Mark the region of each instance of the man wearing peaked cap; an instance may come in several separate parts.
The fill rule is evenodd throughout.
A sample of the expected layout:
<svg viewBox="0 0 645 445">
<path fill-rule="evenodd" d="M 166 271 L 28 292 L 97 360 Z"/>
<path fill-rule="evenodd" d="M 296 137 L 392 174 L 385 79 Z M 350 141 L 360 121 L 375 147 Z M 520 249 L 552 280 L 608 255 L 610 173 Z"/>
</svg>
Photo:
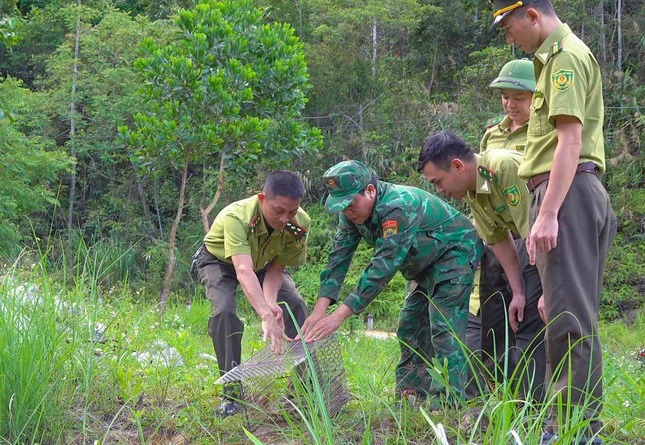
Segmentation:
<svg viewBox="0 0 645 445">
<path fill-rule="evenodd" d="M 547 356 L 555 387 L 562 398 L 562 406 L 554 409 L 541 442 L 547 444 L 556 442 L 559 429 L 568 430 L 572 425 L 567 413 L 584 412 L 589 427 L 580 443 L 600 443 L 602 399 L 602 351 L 599 339 L 598 316 L 603 274 L 608 251 L 615 235 L 617 223 L 608 195 L 598 176 L 605 171 L 604 137 L 602 128 L 604 115 L 601 70 L 591 51 L 559 18 L 550 0 L 535 0 L 516 6 L 512 2 L 493 0 L 494 24 L 501 26 L 508 42 L 533 55 L 537 89 L 533 96 L 524 158 L 517 173 L 527 181 L 527 188 L 532 196 L 527 247 L 530 262 L 536 264 L 542 281 L 544 294 L 539 307 L 547 326 Z"/>
<path fill-rule="evenodd" d="M 305 341 L 315 341 L 335 332 L 348 317 L 362 312 L 380 293 L 398 270 L 408 281 L 407 293 L 401 312 L 397 335 L 401 342 L 401 359 L 396 370 L 396 391 L 398 396 L 416 394 L 419 398 L 432 397 L 434 402 L 460 403 L 463 396 L 465 373 L 465 357 L 462 347 L 467 322 L 468 298 L 472 287 L 474 271 L 482 253 L 482 245 L 472 224 L 458 211 L 437 197 L 417 188 L 398 185 L 378 180 L 362 162 L 344 161 L 332 167 L 323 174 L 323 182 L 329 194 L 325 205 L 330 213 L 339 213 L 339 224 L 326 270 L 321 273 L 321 286 L 313 313 L 304 323 L 302 331 Z M 375 249 L 370 263 L 364 270 L 354 290 L 344 298 L 333 313 L 325 315 L 329 306 L 338 302 L 340 290 L 357 247 L 362 239 Z M 446 391 L 438 381 L 433 381 L 425 363 L 436 357 L 441 362 L 447 361 L 451 391 Z"/>
</svg>

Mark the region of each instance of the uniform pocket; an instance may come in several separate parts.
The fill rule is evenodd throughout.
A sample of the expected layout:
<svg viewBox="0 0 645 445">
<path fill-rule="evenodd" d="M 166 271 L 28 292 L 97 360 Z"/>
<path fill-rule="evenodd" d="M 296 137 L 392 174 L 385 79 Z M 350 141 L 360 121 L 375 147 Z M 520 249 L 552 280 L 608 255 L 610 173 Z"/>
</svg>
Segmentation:
<svg viewBox="0 0 645 445">
<path fill-rule="evenodd" d="M 531 110 L 528 129 L 528 133 L 532 135 L 543 135 L 549 133 L 555 129 L 549 122 L 549 112 L 546 100 L 541 94 L 540 96 L 534 97 L 531 106 Z"/>
</svg>

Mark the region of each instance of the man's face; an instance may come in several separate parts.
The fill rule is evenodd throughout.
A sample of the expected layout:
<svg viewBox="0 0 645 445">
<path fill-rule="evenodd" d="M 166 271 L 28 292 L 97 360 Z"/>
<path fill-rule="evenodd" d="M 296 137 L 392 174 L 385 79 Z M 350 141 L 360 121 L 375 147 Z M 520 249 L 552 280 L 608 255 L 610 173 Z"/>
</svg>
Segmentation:
<svg viewBox="0 0 645 445">
<path fill-rule="evenodd" d="M 372 184 L 368 184 L 363 193 L 357 194 L 351 204 L 342 211 L 343 215 L 355 224 L 364 224 L 367 220 L 371 218 L 375 204 L 376 194 L 376 189 Z"/>
<path fill-rule="evenodd" d="M 520 7 L 513 11 L 500 22 L 500 27 L 505 33 L 507 43 L 512 43 L 517 47 L 528 53 L 533 53 L 540 47 L 539 34 L 539 30 L 537 26 L 537 22 L 531 18 L 534 15 L 528 16 L 526 7 Z"/>
<path fill-rule="evenodd" d="M 525 90 L 503 89 L 501 91 L 502 104 L 506 113 L 516 125 L 523 125 L 529 120 L 531 101 L 532 103 L 532 92 Z"/>
<path fill-rule="evenodd" d="M 293 219 L 297 213 L 301 200 L 282 196 L 276 196 L 270 199 L 269 200 L 263 192 L 258 195 L 260 203 L 263 216 L 267 224 L 273 229 L 278 231 L 283 230 L 287 223 Z"/>
<path fill-rule="evenodd" d="M 468 186 L 465 174 L 453 166 L 451 162 L 450 170 L 445 170 L 438 167 L 432 162 L 427 162 L 423 167 L 422 172 L 428 181 L 433 184 L 438 194 L 439 193 L 458 200 L 462 199 L 466 194 L 468 190 Z"/>
</svg>

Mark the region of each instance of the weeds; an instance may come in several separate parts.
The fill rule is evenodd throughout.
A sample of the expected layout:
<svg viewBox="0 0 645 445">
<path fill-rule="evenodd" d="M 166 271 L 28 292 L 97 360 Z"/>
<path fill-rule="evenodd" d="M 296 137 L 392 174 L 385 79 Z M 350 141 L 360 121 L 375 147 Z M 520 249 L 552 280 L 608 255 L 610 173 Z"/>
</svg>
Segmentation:
<svg viewBox="0 0 645 445">
<path fill-rule="evenodd" d="M 179 300 L 162 316 L 127 286 L 103 282 L 116 262 L 104 260 L 90 248 L 75 257 L 74 270 L 51 272 L 46 250 L 29 267 L 21 268 L 18 263 L 5 267 L 0 278 L 0 444 L 81 444 L 90 443 L 151 444 L 165 436 L 165 443 L 212 444 L 263 443 L 290 444 L 423 444 L 536 445 L 549 411 L 547 407 L 519 401 L 517 385 L 496 385 L 482 398 L 462 408 L 397 405 L 394 394 L 394 369 L 400 352 L 395 337 L 380 340 L 364 336 L 359 322 L 338 333 L 352 398 L 339 415 L 332 418 L 324 402 L 327 390 L 314 371 L 308 385 L 293 380 L 294 395 L 289 408 L 278 412 L 255 410 L 265 427 L 249 426 L 243 418 L 219 419 L 216 414 L 221 388 L 214 386 L 218 371 L 206 327 L 210 306 L 204 299 L 196 299 L 188 311 Z M 619 323 L 600 326 L 605 345 L 604 364 L 605 391 L 602 436 L 606 444 L 643 444 L 645 435 L 645 368 L 635 359 L 645 337 L 645 317 L 639 314 L 628 327 Z M 572 426 L 562 434 L 566 440 L 578 438 L 587 427 L 581 408 L 569 408 L 554 395 L 552 400 Z M 250 321 L 244 337 L 246 356 L 263 346 L 259 327 Z M 139 361 L 142 354 L 160 354 L 169 349 L 182 360 L 170 365 L 162 360 Z M 430 369 L 442 377 L 442 364 L 431 362 Z M 55 267 L 66 267 L 67 259 Z"/>
</svg>

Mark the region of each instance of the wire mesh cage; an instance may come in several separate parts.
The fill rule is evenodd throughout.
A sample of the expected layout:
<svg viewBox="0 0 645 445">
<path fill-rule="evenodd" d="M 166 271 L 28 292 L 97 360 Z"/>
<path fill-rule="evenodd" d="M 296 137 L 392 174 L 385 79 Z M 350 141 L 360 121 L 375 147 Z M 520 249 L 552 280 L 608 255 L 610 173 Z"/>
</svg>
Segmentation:
<svg viewBox="0 0 645 445">
<path fill-rule="evenodd" d="M 215 384 L 240 385 L 243 402 L 268 413 L 291 412 L 322 397 L 329 415 L 334 416 L 348 401 L 350 396 L 339 342 L 335 334 L 318 341 L 306 344 L 300 340 L 286 344 L 287 350 L 281 355 L 273 354 L 269 344 L 239 365 L 219 378 Z"/>
</svg>

